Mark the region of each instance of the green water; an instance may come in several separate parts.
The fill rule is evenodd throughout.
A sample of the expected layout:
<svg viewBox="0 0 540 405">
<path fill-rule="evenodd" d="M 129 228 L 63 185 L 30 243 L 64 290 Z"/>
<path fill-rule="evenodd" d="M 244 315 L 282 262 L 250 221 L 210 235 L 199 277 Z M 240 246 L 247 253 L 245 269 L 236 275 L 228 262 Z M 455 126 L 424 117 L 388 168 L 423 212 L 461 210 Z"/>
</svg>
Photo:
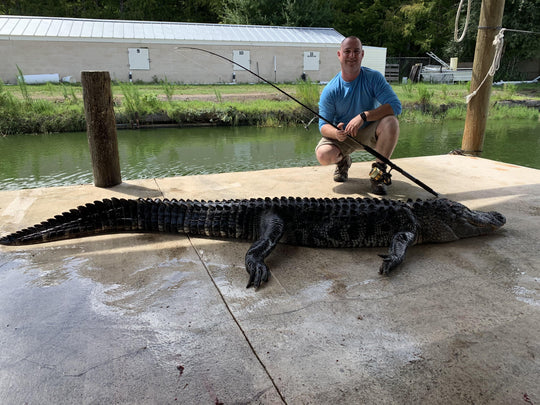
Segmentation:
<svg viewBox="0 0 540 405">
<path fill-rule="evenodd" d="M 288 167 L 313 166 L 318 164 L 314 156 L 314 148 L 320 138 L 315 124 L 307 131 L 303 127 L 285 128 L 224 127 L 118 131 L 120 159 L 123 180 L 146 178 L 243 171 Z M 92 183 L 93 178 L 86 133 L 65 133 L 61 134 L 11 136 L 0 138 L 0 190 L 6 190 Z M 540 126 L 539 122 L 505 121 L 488 122 L 482 157 L 514 164 L 540 169 Z M 462 121 L 433 125 L 412 125 L 402 124 L 400 140 L 392 158 L 445 154 L 454 149 L 460 148 L 463 129 Z M 353 154 L 353 161 L 372 161 L 372 156 L 363 151 Z"/>
</svg>

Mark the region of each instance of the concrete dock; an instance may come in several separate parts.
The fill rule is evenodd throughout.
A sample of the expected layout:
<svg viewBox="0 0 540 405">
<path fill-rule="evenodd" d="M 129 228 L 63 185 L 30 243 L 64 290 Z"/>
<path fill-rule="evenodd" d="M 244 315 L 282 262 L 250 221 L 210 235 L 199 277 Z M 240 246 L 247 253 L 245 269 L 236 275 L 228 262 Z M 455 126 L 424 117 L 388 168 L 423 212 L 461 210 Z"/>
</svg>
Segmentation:
<svg viewBox="0 0 540 405">
<path fill-rule="evenodd" d="M 268 283 L 258 290 L 244 288 L 248 279 L 243 260 L 250 243 L 233 240 L 216 240 L 164 234 L 127 234 L 92 237 L 24 247 L 0 247 L 0 404 L 522 404 L 540 404 L 540 171 L 479 158 L 445 155 L 394 160 L 397 164 L 438 192 L 473 209 L 502 212 L 508 223 L 496 234 L 444 244 L 413 246 L 401 267 L 388 277 L 377 274 L 384 249 L 316 249 L 279 245 L 266 261 L 273 273 Z M 370 163 L 353 163 L 348 183 L 332 182 L 333 167 L 313 167 L 130 181 L 106 190 L 89 185 L 0 192 L 0 236 L 27 227 L 84 203 L 108 197 L 129 198 L 140 197 L 218 199 L 284 196 L 317 197 L 368 196 Z M 395 171 L 389 199 L 432 198 L 430 194 Z"/>
</svg>

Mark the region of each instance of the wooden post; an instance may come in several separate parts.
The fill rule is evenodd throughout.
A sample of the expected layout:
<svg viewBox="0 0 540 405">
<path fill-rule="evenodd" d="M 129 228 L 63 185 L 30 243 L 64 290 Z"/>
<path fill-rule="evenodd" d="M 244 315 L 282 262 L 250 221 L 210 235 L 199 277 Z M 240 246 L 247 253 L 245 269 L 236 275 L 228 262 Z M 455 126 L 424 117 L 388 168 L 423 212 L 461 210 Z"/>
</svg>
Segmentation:
<svg viewBox="0 0 540 405">
<path fill-rule="evenodd" d="M 490 75 L 479 90 L 478 88 L 486 76 L 491 66 L 495 52 L 493 41 L 501 26 L 505 0 L 483 0 L 481 7 L 478 32 L 474 58 L 471 85 L 471 92 L 477 90 L 477 94 L 471 99 L 467 106 L 467 112 L 462 143 L 462 150 L 467 154 L 480 155 L 483 149 L 484 136 L 489 108 L 489 101 L 493 79 Z"/>
<path fill-rule="evenodd" d="M 87 133 L 93 169 L 95 187 L 111 187 L 122 182 L 121 176 L 116 128 L 116 124 L 113 107 L 110 74 L 106 71 L 82 71 L 81 76 L 85 114 L 87 125 Z"/>
</svg>

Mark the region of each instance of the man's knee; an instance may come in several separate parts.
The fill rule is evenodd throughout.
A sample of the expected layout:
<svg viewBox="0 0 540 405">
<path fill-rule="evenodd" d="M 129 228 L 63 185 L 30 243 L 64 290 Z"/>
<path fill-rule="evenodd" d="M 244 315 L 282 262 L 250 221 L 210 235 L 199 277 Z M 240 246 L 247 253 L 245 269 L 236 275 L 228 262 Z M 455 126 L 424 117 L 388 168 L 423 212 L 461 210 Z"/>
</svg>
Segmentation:
<svg viewBox="0 0 540 405">
<path fill-rule="evenodd" d="M 321 165 L 328 165 L 336 163 L 339 159 L 340 152 L 338 148 L 330 145 L 320 145 L 316 150 L 316 157 Z"/>
<path fill-rule="evenodd" d="M 399 136 L 399 121 L 396 116 L 390 115 L 382 118 L 378 126 L 376 131 L 377 137 L 386 137 L 395 139 L 396 141 Z"/>
</svg>

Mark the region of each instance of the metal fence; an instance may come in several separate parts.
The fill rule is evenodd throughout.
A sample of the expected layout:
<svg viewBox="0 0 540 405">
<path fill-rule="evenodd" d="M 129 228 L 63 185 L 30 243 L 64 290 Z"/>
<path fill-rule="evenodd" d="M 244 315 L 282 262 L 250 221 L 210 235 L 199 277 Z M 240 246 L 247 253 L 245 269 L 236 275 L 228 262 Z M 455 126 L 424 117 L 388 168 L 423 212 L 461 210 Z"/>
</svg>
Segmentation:
<svg viewBox="0 0 540 405">
<path fill-rule="evenodd" d="M 414 65 L 418 64 L 427 65 L 432 63 L 432 58 L 428 57 L 386 57 L 386 64 L 395 64 L 399 65 L 399 78 L 405 77 L 409 77 L 412 69 Z"/>
</svg>

